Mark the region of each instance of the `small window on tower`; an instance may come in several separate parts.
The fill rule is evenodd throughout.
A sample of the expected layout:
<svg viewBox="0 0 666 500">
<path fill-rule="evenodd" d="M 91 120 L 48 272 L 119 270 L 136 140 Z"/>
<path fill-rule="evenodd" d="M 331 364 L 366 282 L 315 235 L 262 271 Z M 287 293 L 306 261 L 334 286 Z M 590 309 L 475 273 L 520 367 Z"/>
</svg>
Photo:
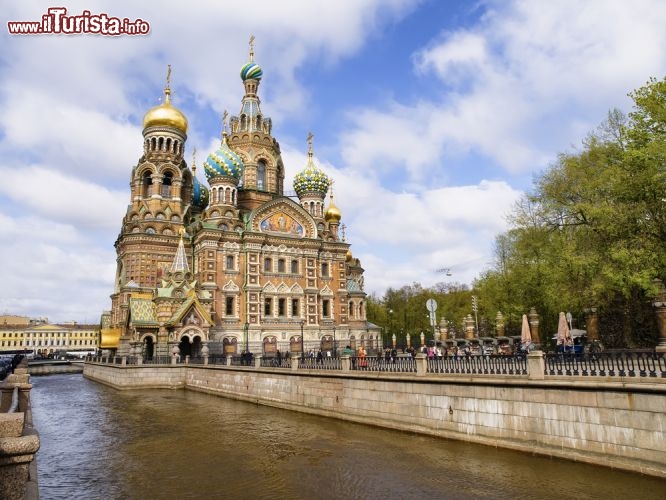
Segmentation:
<svg viewBox="0 0 666 500">
<path fill-rule="evenodd" d="M 278 298 L 278 315 L 281 317 L 285 316 L 286 312 L 286 299 L 282 298 Z"/>
<path fill-rule="evenodd" d="M 264 302 L 264 315 L 267 316 L 271 316 L 272 312 L 272 299 L 270 298 L 266 298 Z"/>
<path fill-rule="evenodd" d="M 265 258 L 264 261 L 264 271 L 267 272 L 271 272 L 272 270 L 272 259 L 270 258 Z"/>
<path fill-rule="evenodd" d="M 234 270 L 234 256 L 232 255 L 228 255 L 226 258 L 226 269 L 229 270 Z"/>
<path fill-rule="evenodd" d="M 322 277 L 328 277 L 329 275 L 329 268 L 328 263 L 322 263 L 321 266 L 321 273 Z"/>
<path fill-rule="evenodd" d="M 292 260 L 291 263 L 291 273 L 294 274 L 298 274 L 298 261 L 296 260 Z"/>
<path fill-rule="evenodd" d="M 225 312 L 226 316 L 233 316 L 234 314 L 234 297 L 226 297 L 226 305 Z"/>
<path fill-rule="evenodd" d="M 285 271 L 285 259 L 281 259 L 278 259 L 278 272 L 280 273 L 284 273 Z"/>
<path fill-rule="evenodd" d="M 263 160 L 259 160 L 257 167 L 257 190 L 265 190 L 266 178 L 266 164 Z"/>
<path fill-rule="evenodd" d="M 322 313 L 323 317 L 330 317 L 330 302 L 327 298 L 322 301 Z"/>
</svg>

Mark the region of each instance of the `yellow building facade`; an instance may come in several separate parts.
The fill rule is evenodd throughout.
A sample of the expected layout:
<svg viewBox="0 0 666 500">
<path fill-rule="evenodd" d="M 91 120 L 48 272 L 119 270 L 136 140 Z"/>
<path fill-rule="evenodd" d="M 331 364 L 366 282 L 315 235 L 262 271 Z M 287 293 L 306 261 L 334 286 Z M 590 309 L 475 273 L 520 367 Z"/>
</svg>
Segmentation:
<svg viewBox="0 0 666 500">
<path fill-rule="evenodd" d="M 293 190 L 284 191 L 285 170 L 278 142 L 272 134 L 272 121 L 261 110 L 258 89 L 264 72 L 254 61 L 254 51 L 251 45 L 249 61 L 240 69 L 244 92 L 239 113 L 228 120 L 225 111 L 220 146 L 201 162 L 208 186 L 198 180 L 195 159 L 189 166 L 183 156 L 187 139 L 188 119 L 171 102 L 170 75 L 167 79 L 163 103 L 146 112 L 143 124 L 143 154 L 130 174 L 130 200 L 116 244 L 117 268 L 111 309 L 102 315 L 101 347 L 121 355 L 166 356 L 195 356 L 211 354 L 237 354 L 244 350 L 271 356 L 277 352 L 334 351 L 341 345 L 379 347 L 380 329 L 366 321 L 366 299 L 361 262 L 353 257 L 341 224 L 342 214 L 333 202 L 332 181 L 314 162 L 312 134 L 308 138 L 308 161 L 293 180 Z"/>
<path fill-rule="evenodd" d="M 0 316 L 0 355 L 7 354 L 24 353 L 30 355 L 40 355 L 44 357 L 53 356 L 57 353 L 69 353 L 76 356 L 82 356 L 95 353 L 99 346 L 100 326 L 96 325 L 79 324 L 74 322 L 62 324 L 50 324 L 46 318 L 34 319 L 17 316 Z"/>
</svg>

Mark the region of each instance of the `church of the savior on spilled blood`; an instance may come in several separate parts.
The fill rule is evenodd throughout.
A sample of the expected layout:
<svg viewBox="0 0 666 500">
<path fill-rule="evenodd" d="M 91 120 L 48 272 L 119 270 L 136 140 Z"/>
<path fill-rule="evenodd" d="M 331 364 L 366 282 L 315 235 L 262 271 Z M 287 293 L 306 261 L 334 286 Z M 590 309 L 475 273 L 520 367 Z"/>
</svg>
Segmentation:
<svg viewBox="0 0 666 500">
<path fill-rule="evenodd" d="M 352 254 L 341 224 L 341 212 L 333 202 L 332 181 L 313 161 L 312 136 L 308 138 L 308 162 L 293 180 L 294 196 L 288 196 L 284 190 L 285 170 L 278 142 L 272 134 L 272 120 L 263 114 L 257 92 L 264 72 L 255 62 L 252 42 L 249 60 L 240 70 L 244 91 L 239 114 L 224 120 L 220 148 L 210 153 L 200 167 L 186 164 L 184 154 L 189 120 L 171 101 L 170 76 L 165 89 L 163 102 L 146 113 L 143 122 L 143 153 L 131 174 L 129 203 L 116 244 L 117 269 L 110 311 L 103 312 L 101 348 L 122 356 L 204 356 L 210 354 L 240 354 L 243 350 L 270 357 L 277 352 L 323 351 L 336 353 L 344 346 L 379 348 L 380 329 L 366 321 L 366 300 L 361 263 Z M 202 168 L 208 187 L 196 175 Z"/>
</svg>

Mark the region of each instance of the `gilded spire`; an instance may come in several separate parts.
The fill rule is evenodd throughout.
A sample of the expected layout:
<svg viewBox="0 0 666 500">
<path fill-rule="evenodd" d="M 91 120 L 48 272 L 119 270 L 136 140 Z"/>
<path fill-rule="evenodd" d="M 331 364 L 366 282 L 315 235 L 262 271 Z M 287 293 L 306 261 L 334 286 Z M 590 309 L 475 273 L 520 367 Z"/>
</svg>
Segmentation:
<svg viewBox="0 0 666 500">
<path fill-rule="evenodd" d="M 196 173 L 196 147 L 193 148 L 192 167 L 192 171 L 194 177 Z"/>
</svg>

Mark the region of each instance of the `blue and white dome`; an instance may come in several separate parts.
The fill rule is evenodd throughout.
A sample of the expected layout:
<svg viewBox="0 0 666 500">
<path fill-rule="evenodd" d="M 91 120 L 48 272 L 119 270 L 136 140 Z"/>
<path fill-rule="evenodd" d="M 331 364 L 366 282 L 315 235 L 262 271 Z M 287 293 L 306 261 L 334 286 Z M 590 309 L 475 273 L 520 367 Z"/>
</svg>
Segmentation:
<svg viewBox="0 0 666 500">
<path fill-rule="evenodd" d="M 205 174 L 209 182 L 218 177 L 225 177 L 234 179 L 237 181 L 241 178 L 244 169 L 244 165 L 240 157 L 228 147 L 225 133 L 220 147 L 218 150 L 210 154 L 204 163 Z"/>
<path fill-rule="evenodd" d="M 309 162 L 305 169 L 294 176 L 293 186 L 299 198 L 308 193 L 310 193 L 325 197 L 330 185 L 330 179 L 325 173 L 311 162 Z"/>
<path fill-rule="evenodd" d="M 243 65 L 240 71 L 240 75 L 243 81 L 250 79 L 261 80 L 263 75 L 263 71 L 259 65 L 253 61 L 250 61 Z"/>
<path fill-rule="evenodd" d="M 193 181 L 192 204 L 197 209 L 201 210 L 205 209 L 208 205 L 209 199 L 209 189 L 198 180 L 196 176 L 193 176 Z"/>
</svg>

